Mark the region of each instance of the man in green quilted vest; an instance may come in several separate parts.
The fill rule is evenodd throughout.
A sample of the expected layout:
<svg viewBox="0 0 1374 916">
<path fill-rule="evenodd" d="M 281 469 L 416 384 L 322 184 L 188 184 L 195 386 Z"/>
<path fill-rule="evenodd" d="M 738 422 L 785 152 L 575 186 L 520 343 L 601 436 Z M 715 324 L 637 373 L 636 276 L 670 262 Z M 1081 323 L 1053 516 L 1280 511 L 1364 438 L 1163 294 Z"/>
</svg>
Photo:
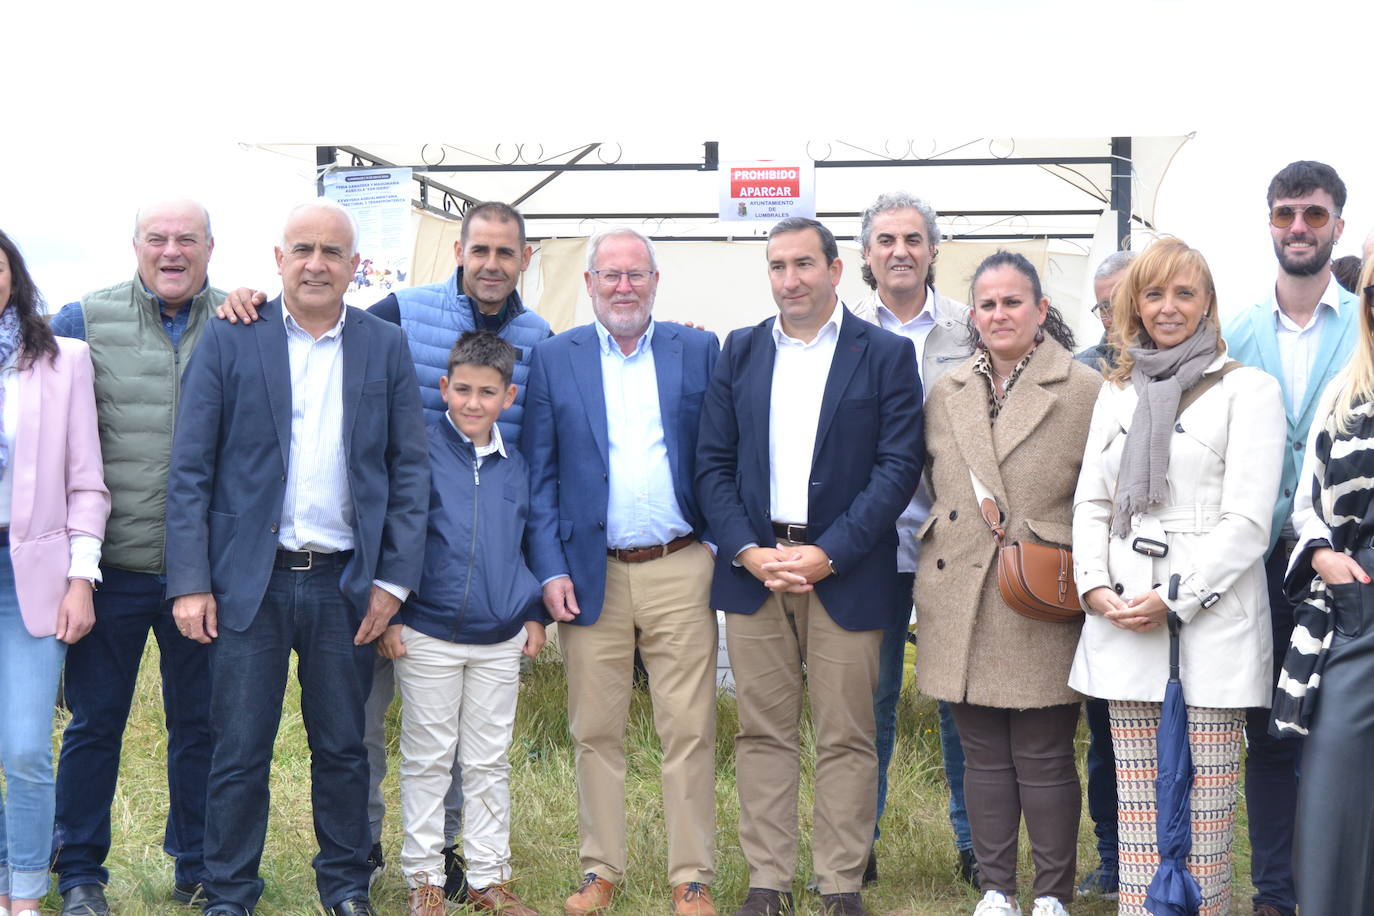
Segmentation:
<svg viewBox="0 0 1374 916">
<path fill-rule="evenodd" d="M 149 630 L 158 642 L 168 740 L 169 805 L 163 849 L 176 860 L 172 897 L 183 903 L 200 902 L 206 782 L 210 759 L 208 647 L 179 635 L 165 597 L 164 514 L 170 453 L 182 372 L 211 312 L 226 296 L 207 283 L 207 267 L 214 245 L 208 213 L 196 201 L 180 200 L 145 206 L 136 214 L 133 246 L 138 268 L 134 278 L 93 292 L 63 307 L 51 323 L 56 334 L 86 340 L 92 353 L 105 479 L 114 502 L 103 547 L 101 583 L 95 597 L 96 627 L 66 656 L 65 697 L 73 715 L 63 737 L 57 782 L 54 866 L 63 900 L 62 916 L 105 916 L 109 911 L 103 888 L 109 877 L 104 865 L 111 841 L 111 815 L 123 735 Z"/>
</svg>

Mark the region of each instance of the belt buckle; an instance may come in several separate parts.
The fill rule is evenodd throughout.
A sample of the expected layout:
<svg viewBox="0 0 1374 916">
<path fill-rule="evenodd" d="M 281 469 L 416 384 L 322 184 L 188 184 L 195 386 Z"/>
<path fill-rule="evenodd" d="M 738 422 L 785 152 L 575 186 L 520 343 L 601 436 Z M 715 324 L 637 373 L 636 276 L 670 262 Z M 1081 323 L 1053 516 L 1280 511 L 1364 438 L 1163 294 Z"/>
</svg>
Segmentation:
<svg viewBox="0 0 1374 916">
<path fill-rule="evenodd" d="M 307 561 L 304 566 L 293 565 L 289 567 L 289 571 L 309 571 L 313 569 L 314 552 L 309 550 L 302 551 L 298 551 L 306 555 Z"/>
<path fill-rule="evenodd" d="M 787 523 L 785 527 L 786 529 L 786 539 L 793 542 L 802 543 L 806 542 L 806 532 L 807 526 L 802 524 Z M 793 534 L 799 531 L 799 535 Z"/>
</svg>

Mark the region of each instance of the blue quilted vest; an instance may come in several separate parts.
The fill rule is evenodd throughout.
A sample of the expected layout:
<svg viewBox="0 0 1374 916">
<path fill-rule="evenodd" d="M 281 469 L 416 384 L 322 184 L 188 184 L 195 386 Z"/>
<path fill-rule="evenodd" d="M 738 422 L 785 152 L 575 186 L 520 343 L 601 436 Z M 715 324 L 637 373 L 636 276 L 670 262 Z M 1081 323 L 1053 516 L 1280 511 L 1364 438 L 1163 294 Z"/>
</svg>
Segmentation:
<svg viewBox="0 0 1374 916">
<path fill-rule="evenodd" d="M 400 310 L 401 326 L 406 333 L 420 388 L 426 424 L 434 424 L 444 416 L 445 408 L 438 388 L 439 380 L 447 374 L 447 360 L 453 345 L 461 334 L 475 328 L 472 306 L 467 296 L 459 294 L 461 267 L 445 282 L 397 290 L 395 294 Z M 523 418 L 526 383 L 534 344 L 552 335 L 550 326 L 542 317 L 524 307 L 517 292 L 513 292 L 507 302 L 507 321 L 496 333 L 517 349 L 518 356 L 513 375 L 517 390 L 515 402 L 501 414 L 498 423 L 504 441 L 511 447 L 519 447 Z"/>
</svg>

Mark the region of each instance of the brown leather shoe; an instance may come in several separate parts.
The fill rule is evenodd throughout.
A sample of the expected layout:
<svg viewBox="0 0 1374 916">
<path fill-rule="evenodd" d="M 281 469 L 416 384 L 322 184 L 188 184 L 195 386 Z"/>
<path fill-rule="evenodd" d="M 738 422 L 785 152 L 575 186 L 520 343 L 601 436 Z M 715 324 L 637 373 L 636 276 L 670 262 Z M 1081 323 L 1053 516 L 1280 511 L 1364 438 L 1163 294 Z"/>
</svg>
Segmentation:
<svg viewBox="0 0 1374 916">
<path fill-rule="evenodd" d="M 467 900 L 474 909 L 502 914 L 506 916 L 539 916 L 536 910 L 523 903 L 519 898 L 506 884 L 498 883 L 482 889 L 468 887 Z"/>
<path fill-rule="evenodd" d="M 717 916 L 717 912 L 712 902 L 708 885 L 697 882 L 688 882 L 673 886 L 671 904 L 673 916 Z"/>
<path fill-rule="evenodd" d="M 445 902 L 442 886 L 425 883 L 411 890 L 408 896 L 408 916 L 445 916 Z"/>
<path fill-rule="evenodd" d="M 564 913 L 568 916 L 588 916 L 604 912 L 610 905 L 616 891 L 616 885 L 590 872 L 585 874 L 581 887 L 565 901 Z"/>
</svg>

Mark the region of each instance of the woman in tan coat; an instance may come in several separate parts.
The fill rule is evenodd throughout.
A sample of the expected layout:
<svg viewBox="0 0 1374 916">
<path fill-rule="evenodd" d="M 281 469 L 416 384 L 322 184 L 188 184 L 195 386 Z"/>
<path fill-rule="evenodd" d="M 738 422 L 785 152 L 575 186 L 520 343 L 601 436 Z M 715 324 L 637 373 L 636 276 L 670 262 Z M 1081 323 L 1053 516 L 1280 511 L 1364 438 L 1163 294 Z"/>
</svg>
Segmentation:
<svg viewBox="0 0 1374 916">
<path fill-rule="evenodd" d="M 1072 499 L 1101 376 L 1073 359 L 1073 337 L 1043 293 L 1034 267 L 1021 255 L 1003 251 L 988 257 L 974 273 L 970 312 L 980 349 L 936 384 L 926 404 L 927 465 L 934 502 L 929 519 L 918 535 L 922 540 L 916 588 L 920 650 L 916 668 L 918 689 L 951 705 L 966 755 L 965 793 L 985 895 L 974 916 L 1012 916 L 1021 912 L 1016 901 L 1017 836 L 1024 813 L 1036 868 L 1033 916 L 1061 916 L 1073 892 L 1080 793 L 1072 747 L 1081 696 L 1066 685 L 1080 625 L 1031 620 L 1011 610 L 1002 600 L 996 582 L 996 542 L 979 514 L 970 472 L 991 492 L 1002 512 L 1008 539 L 1068 546 L 1072 538 Z"/>
</svg>

